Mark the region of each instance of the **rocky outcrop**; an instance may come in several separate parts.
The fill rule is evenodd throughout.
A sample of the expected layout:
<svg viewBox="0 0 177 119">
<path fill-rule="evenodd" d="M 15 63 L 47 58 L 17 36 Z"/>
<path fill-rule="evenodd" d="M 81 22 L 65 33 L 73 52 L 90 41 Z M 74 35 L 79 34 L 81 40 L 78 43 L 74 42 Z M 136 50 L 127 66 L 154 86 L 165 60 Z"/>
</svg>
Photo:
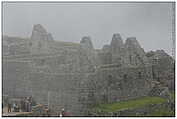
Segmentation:
<svg viewBox="0 0 177 119">
<path fill-rule="evenodd" d="M 154 80 L 156 80 L 160 82 L 164 86 L 168 87 L 170 90 L 174 90 L 175 74 L 174 76 L 175 72 L 175 66 L 174 59 L 162 50 L 158 50 L 156 51 L 151 51 L 147 53 L 146 52 L 146 56 L 147 56 L 149 61 L 152 66 L 153 72 L 153 76 Z"/>
<path fill-rule="evenodd" d="M 123 41 L 119 33 L 115 33 L 117 34 L 113 34 L 112 40 L 110 44 L 111 51 L 112 57 L 112 63 L 115 64 L 124 64 L 124 57 L 125 51 Z"/>
<path fill-rule="evenodd" d="M 128 37 L 126 41 L 125 46 L 127 49 L 133 50 L 137 49 L 141 49 L 141 47 L 137 40 L 136 41 L 136 37 Z"/>
<path fill-rule="evenodd" d="M 124 46 L 123 41 L 119 33 L 115 34 L 113 34 L 112 40 L 110 45 L 111 49 L 111 52 L 114 53 L 119 53 L 122 49 Z"/>
<path fill-rule="evenodd" d="M 112 40 L 110 44 L 111 45 L 105 45 L 102 49 L 101 55 L 103 60 L 105 59 L 103 58 L 104 56 L 106 60 L 109 54 L 110 57 L 111 55 L 111 63 L 114 64 L 121 64 L 123 66 L 129 66 L 127 65 L 136 66 L 147 65 L 149 63 L 145 53 L 143 49 L 140 45 L 136 39 L 136 37 L 131 37 L 127 38 L 126 42 L 124 44 L 122 39 L 120 35 L 120 34 L 116 33 L 118 34 L 113 34 Z"/>
<path fill-rule="evenodd" d="M 174 60 L 171 56 L 164 52 L 166 51 L 163 50 L 158 50 L 154 51 L 151 51 L 146 53 L 146 55 L 151 62 L 151 64 L 154 59 L 160 60 L 161 59 L 165 59 L 169 61 L 167 62 L 174 62 Z"/>
<path fill-rule="evenodd" d="M 83 47 L 81 48 L 88 49 L 93 49 L 93 45 L 90 37 L 88 36 L 86 36 L 82 38 L 80 42 L 81 46 Z"/>
<path fill-rule="evenodd" d="M 43 53 L 42 54 L 46 53 L 50 53 L 51 48 L 50 50 L 49 46 L 50 48 L 49 44 L 50 43 L 48 42 L 53 40 L 52 35 L 45 30 L 42 25 L 38 24 L 36 25 L 34 25 L 32 32 L 31 39 L 29 43 L 32 55 L 33 54 L 39 54 Z"/>
<path fill-rule="evenodd" d="M 33 34 L 36 33 L 42 35 L 46 35 L 47 33 L 47 32 L 43 27 L 42 25 L 38 24 L 34 25 L 33 28 L 32 34 Z M 32 36 L 33 36 L 34 35 L 32 35 Z"/>
<path fill-rule="evenodd" d="M 86 57 L 87 56 L 90 63 L 90 65 L 96 65 L 96 53 L 92 43 L 91 38 L 90 36 L 84 36 L 81 40 L 80 42 L 81 48 L 80 50 L 82 50 L 80 51 L 86 53 Z"/>
<path fill-rule="evenodd" d="M 127 39 L 125 43 L 126 53 L 127 56 L 126 57 L 128 58 L 130 66 L 131 65 L 137 66 L 140 65 L 146 65 L 148 64 L 148 60 L 143 49 L 140 45 L 136 39 L 136 37 L 131 37 L 127 38 Z"/>
<path fill-rule="evenodd" d="M 149 93 L 149 96 L 156 96 L 164 98 L 170 98 L 170 93 L 168 87 L 165 87 L 158 82 L 158 84 L 157 82 Z"/>
</svg>

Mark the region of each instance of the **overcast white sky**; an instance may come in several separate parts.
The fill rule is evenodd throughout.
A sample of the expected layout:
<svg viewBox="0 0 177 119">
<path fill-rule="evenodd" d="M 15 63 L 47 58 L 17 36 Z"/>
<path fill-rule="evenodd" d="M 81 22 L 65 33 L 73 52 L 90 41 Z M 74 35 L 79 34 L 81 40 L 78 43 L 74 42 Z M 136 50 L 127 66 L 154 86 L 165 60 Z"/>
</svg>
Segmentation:
<svg viewBox="0 0 177 119">
<path fill-rule="evenodd" d="M 153 50 L 162 49 L 171 54 L 172 44 L 171 36 L 172 30 L 172 3 L 28 3 L 24 3 L 3 3 L 3 34 L 11 36 L 29 37 L 31 36 L 32 28 L 34 24 L 40 24 L 44 26 L 47 31 L 51 33 L 55 40 L 75 42 L 79 42 L 82 37 L 86 35 L 91 37 L 95 48 L 102 48 L 102 46 L 111 42 L 112 37 L 113 33 L 120 33 L 124 41 L 125 41 L 127 37 L 135 36 L 145 50 L 146 51 Z"/>
</svg>

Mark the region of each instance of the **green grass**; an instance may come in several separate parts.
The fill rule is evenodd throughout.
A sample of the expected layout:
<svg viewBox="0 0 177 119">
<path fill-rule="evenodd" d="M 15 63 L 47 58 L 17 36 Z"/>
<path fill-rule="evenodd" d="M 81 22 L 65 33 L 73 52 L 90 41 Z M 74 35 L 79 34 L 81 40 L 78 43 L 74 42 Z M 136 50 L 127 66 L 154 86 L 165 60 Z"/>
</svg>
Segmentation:
<svg viewBox="0 0 177 119">
<path fill-rule="evenodd" d="M 168 109 L 162 108 L 157 110 L 156 110 L 152 113 L 151 113 L 146 116 L 158 116 L 156 117 L 165 116 L 175 116 L 174 112 Z"/>
<path fill-rule="evenodd" d="M 170 93 L 170 96 L 173 101 L 175 101 L 175 92 L 174 91 Z"/>
<path fill-rule="evenodd" d="M 147 105 L 154 104 L 160 104 L 166 102 L 166 99 L 158 97 L 144 97 L 140 98 L 131 100 L 118 102 L 110 104 L 101 104 L 97 105 L 94 109 L 99 110 L 101 110 L 105 112 L 112 112 L 124 110 L 129 109 L 133 109 L 143 107 Z"/>
</svg>

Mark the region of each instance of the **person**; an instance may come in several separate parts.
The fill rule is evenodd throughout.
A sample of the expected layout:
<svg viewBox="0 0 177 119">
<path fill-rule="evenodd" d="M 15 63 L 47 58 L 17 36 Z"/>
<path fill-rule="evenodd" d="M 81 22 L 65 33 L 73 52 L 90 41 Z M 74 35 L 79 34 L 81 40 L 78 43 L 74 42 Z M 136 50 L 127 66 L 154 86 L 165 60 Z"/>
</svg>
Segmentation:
<svg viewBox="0 0 177 119">
<path fill-rule="evenodd" d="M 61 113 L 62 117 L 66 116 L 65 115 L 65 111 L 63 107 Z"/>
<path fill-rule="evenodd" d="M 25 99 L 21 99 L 20 103 L 21 107 L 21 111 L 24 112 L 25 110 Z"/>
<path fill-rule="evenodd" d="M 30 101 L 28 105 L 29 105 L 28 109 L 29 107 L 28 111 L 31 112 L 32 110 L 32 103 Z"/>
<path fill-rule="evenodd" d="M 15 112 L 19 112 L 19 107 L 15 102 L 13 105 L 13 111 Z"/>
<path fill-rule="evenodd" d="M 60 117 L 62 117 L 62 113 L 60 111 L 59 116 Z"/>
<path fill-rule="evenodd" d="M 64 108 L 63 108 L 61 112 L 61 116 L 64 117 L 71 115 L 67 112 L 66 112 Z"/>
<path fill-rule="evenodd" d="M 63 107 L 62 109 L 58 116 L 63 117 L 65 116 L 65 111 Z"/>
<path fill-rule="evenodd" d="M 59 113 L 59 117 L 62 117 L 62 115 L 63 114 Z"/>
<path fill-rule="evenodd" d="M 13 112 L 17 111 L 16 110 L 16 105 L 17 104 L 13 103 Z"/>
<path fill-rule="evenodd" d="M 11 112 L 11 105 L 12 104 L 8 103 L 8 113 Z"/>
<path fill-rule="evenodd" d="M 19 106 L 17 104 L 16 106 L 16 112 L 19 112 L 20 110 Z"/>
<path fill-rule="evenodd" d="M 31 97 L 27 97 L 26 104 L 27 102 L 27 112 L 31 112 L 32 110 L 32 97 L 30 96 Z"/>
<path fill-rule="evenodd" d="M 27 107 L 26 105 L 27 111 L 28 112 L 30 112 L 30 102 L 28 100 L 26 103 Z"/>
<path fill-rule="evenodd" d="M 49 118 L 50 114 L 50 111 L 47 107 L 46 112 L 46 114 Z"/>
<path fill-rule="evenodd" d="M 28 102 L 29 101 L 25 100 L 25 112 L 28 112 Z"/>
</svg>

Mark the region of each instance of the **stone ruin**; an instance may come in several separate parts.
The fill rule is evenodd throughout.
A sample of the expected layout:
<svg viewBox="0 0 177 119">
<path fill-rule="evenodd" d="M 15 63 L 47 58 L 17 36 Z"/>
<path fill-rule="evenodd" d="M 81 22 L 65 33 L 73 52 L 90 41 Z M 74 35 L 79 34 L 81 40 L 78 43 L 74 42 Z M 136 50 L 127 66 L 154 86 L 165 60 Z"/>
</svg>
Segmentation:
<svg viewBox="0 0 177 119">
<path fill-rule="evenodd" d="M 167 88 L 170 90 L 174 90 L 174 59 L 162 50 L 146 52 L 144 50 L 136 39 L 136 37 L 130 37 L 124 42 L 119 33 L 113 34 L 111 43 L 108 45 L 104 45 L 103 48 L 98 50 L 94 49 L 93 45 L 91 41 L 91 37 L 87 36 L 83 37 L 79 43 L 65 42 L 54 40 L 51 34 L 46 31 L 39 23 L 33 27 L 31 38 L 23 38 L 3 36 L 3 42 L 2 46 L 3 50 L 3 91 L 3 95 L 7 95 L 10 97 L 16 97 L 33 96 L 37 103 L 48 105 L 51 109 L 59 111 L 64 108 L 75 116 L 87 116 L 87 111 L 91 105 L 102 103 L 109 103 L 117 101 L 126 100 L 149 95 L 155 88 L 155 82 L 159 82 L 162 86 Z"/>
</svg>

